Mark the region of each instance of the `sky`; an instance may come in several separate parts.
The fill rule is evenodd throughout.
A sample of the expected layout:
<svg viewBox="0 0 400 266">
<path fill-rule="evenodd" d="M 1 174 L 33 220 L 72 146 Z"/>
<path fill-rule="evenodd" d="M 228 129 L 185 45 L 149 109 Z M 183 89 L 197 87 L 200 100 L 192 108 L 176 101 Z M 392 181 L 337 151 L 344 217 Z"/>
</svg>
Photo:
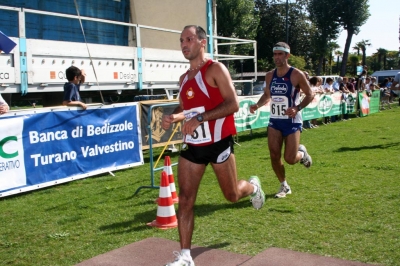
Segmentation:
<svg viewBox="0 0 400 266">
<path fill-rule="evenodd" d="M 399 51 L 399 28 L 400 6 L 400 0 L 369 0 L 369 11 L 371 15 L 365 24 L 360 28 L 361 30 L 358 35 L 353 35 L 349 53 L 350 52 L 354 52 L 353 48 L 357 42 L 364 40 L 369 40 L 371 44 L 366 50 L 366 54 L 369 56 L 376 52 L 378 48 L 383 48 L 387 50 L 392 50 Z M 336 41 L 340 47 L 339 50 L 343 52 L 347 36 L 347 31 L 343 30 Z"/>
</svg>

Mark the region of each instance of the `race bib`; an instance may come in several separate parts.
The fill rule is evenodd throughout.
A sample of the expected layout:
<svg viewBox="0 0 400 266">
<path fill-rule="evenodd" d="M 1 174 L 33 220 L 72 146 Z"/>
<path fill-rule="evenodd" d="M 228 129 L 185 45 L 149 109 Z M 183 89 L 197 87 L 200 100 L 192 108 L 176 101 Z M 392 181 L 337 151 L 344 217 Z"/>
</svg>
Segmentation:
<svg viewBox="0 0 400 266">
<path fill-rule="evenodd" d="M 279 96 L 272 96 L 271 99 L 271 106 L 270 104 L 271 111 L 270 116 L 271 118 L 280 119 L 287 119 L 290 117 L 287 115 L 285 115 L 285 113 L 288 107 L 289 103 L 288 104 L 288 99 L 287 97 Z"/>
<path fill-rule="evenodd" d="M 186 135 L 185 138 L 185 142 L 187 143 L 198 144 L 202 144 L 207 143 L 212 141 L 209 125 L 208 121 L 205 121 L 199 125 L 195 130 L 193 134 L 194 135 Z M 205 110 L 206 109 L 203 106 L 199 107 L 193 108 L 189 110 L 184 110 L 185 119 L 188 120 L 204 112 Z"/>
</svg>

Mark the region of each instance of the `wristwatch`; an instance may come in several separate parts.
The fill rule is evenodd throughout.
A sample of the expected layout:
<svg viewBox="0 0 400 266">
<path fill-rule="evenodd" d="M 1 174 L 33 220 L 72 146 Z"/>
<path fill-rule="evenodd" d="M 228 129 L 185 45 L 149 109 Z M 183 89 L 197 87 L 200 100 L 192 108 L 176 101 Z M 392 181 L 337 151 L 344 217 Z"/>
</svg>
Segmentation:
<svg viewBox="0 0 400 266">
<path fill-rule="evenodd" d="M 298 111 L 301 111 L 302 110 L 302 106 L 301 108 L 300 104 L 296 106 L 298 109 Z"/>
<path fill-rule="evenodd" d="M 197 121 L 201 123 L 201 121 L 202 123 L 204 119 L 202 115 L 200 114 L 196 116 Z"/>
</svg>

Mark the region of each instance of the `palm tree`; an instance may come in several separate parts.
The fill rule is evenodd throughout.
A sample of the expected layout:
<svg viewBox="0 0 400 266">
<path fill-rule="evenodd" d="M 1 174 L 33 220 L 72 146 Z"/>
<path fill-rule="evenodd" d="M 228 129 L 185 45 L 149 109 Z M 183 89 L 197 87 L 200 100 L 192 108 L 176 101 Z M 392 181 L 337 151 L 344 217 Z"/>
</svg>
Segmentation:
<svg viewBox="0 0 400 266">
<path fill-rule="evenodd" d="M 353 73 L 355 77 L 357 74 L 357 67 L 359 63 L 359 56 L 355 54 L 352 54 L 348 57 L 350 66 L 353 68 Z"/>
<path fill-rule="evenodd" d="M 358 46 L 359 46 L 362 52 L 362 64 L 363 66 L 366 65 L 366 50 L 367 46 L 371 46 L 371 44 L 369 40 L 363 40 L 355 44 Z"/>
<path fill-rule="evenodd" d="M 355 43 L 357 44 L 353 47 L 352 48 L 352 49 L 357 51 L 357 54 L 359 57 L 361 48 L 360 43 Z"/>
<path fill-rule="evenodd" d="M 339 74 L 340 73 L 339 62 L 339 58 L 343 56 L 343 52 L 339 51 L 341 50 L 336 50 L 335 52 L 335 56 L 337 56 L 336 69 L 338 71 L 335 71 Z"/>
<path fill-rule="evenodd" d="M 329 74 L 332 74 L 332 60 L 333 52 L 336 48 L 337 49 L 341 47 L 335 42 L 332 42 L 332 41 L 328 43 L 329 60 Z"/>
<path fill-rule="evenodd" d="M 383 48 L 379 48 L 375 54 L 378 58 L 378 70 L 382 70 L 382 66 L 381 61 L 382 63 L 382 56 L 384 60 L 384 69 L 386 66 L 386 56 L 388 52 L 387 50 Z"/>
</svg>

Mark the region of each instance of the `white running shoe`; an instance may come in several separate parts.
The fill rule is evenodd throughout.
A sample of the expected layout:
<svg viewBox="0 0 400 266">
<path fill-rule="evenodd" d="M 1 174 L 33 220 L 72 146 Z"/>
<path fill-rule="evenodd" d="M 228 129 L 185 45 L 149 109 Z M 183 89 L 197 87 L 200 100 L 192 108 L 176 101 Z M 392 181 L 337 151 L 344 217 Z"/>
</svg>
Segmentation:
<svg viewBox="0 0 400 266">
<path fill-rule="evenodd" d="M 180 253 L 181 252 L 175 251 L 173 253 L 175 256 L 175 260 L 172 262 L 165 265 L 166 266 L 195 266 L 193 259 L 191 257 L 187 257 Z"/>
<path fill-rule="evenodd" d="M 290 186 L 286 186 L 282 184 L 281 185 L 280 190 L 278 192 L 275 196 L 275 198 L 282 198 L 286 197 L 287 194 L 292 194 Z"/>
<path fill-rule="evenodd" d="M 310 155 L 309 155 L 305 146 L 301 144 L 300 143 L 298 150 L 304 153 L 304 157 L 300 160 L 300 163 L 304 165 L 306 168 L 310 168 L 312 164 L 312 159 Z"/>
<path fill-rule="evenodd" d="M 265 201 L 265 193 L 263 192 L 259 178 L 256 176 L 251 176 L 249 180 L 249 182 L 257 187 L 257 191 L 250 196 L 250 201 L 251 201 L 254 208 L 258 210 L 259 209 L 264 205 Z"/>
</svg>

